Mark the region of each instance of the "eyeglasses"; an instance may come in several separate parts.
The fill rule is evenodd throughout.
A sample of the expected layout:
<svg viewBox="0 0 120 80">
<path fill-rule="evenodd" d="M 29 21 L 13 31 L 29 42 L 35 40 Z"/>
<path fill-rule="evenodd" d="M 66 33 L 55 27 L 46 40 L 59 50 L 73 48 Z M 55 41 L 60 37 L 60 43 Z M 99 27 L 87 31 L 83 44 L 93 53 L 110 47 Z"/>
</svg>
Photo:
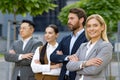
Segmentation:
<svg viewBox="0 0 120 80">
<path fill-rule="evenodd" d="M 27 28 L 23 27 L 21 29 L 21 27 L 17 30 L 21 31 L 19 30 L 27 30 L 31 28 Z"/>
</svg>

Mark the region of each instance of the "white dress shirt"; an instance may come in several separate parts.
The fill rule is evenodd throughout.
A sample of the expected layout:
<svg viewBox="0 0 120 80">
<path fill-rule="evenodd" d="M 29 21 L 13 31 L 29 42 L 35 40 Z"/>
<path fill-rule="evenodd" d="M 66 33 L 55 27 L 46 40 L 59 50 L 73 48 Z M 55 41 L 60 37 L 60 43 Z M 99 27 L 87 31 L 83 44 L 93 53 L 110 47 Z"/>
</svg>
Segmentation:
<svg viewBox="0 0 120 80">
<path fill-rule="evenodd" d="M 48 60 L 48 64 L 37 64 L 33 61 L 38 60 L 39 60 L 40 56 L 39 49 L 40 47 L 37 48 L 33 57 L 31 65 L 32 69 L 34 73 L 38 73 L 42 72 L 42 74 L 53 75 L 59 75 L 60 73 L 61 68 L 51 69 L 50 68 L 51 61 L 50 60 L 50 56 L 53 51 L 57 48 L 58 44 L 57 42 L 55 45 L 56 46 L 53 46 L 48 43 L 47 45 L 46 52 Z"/>
<path fill-rule="evenodd" d="M 90 40 L 87 45 L 87 49 L 85 57 L 86 59 L 89 53 L 95 45 L 96 43 L 95 41 L 92 45 L 91 42 Z M 79 80 L 83 80 L 84 76 L 83 74 Z M 82 65 L 80 65 L 80 68 L 82 68 Z"/>
</svg>

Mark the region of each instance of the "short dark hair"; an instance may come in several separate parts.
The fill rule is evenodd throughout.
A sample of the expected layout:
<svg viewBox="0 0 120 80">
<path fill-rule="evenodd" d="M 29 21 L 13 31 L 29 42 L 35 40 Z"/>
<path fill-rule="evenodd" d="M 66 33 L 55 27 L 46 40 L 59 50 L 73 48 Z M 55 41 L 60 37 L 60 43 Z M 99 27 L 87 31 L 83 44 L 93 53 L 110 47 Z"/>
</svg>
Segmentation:
<svg viewBox="0 0 120 80">
<path fill-rule="evenodd" d="M 83 17 L 84 19 L 83 25 L 85 25 L 86 19 L 87 17 L 85 11 L 81 8 L 73 8 L 69 10 L 69 13 L 73 13 L 77 15 L 79 19 Z"/>
<path fill-rule="evenodd" d="M 35 27 L 35 25 L 32 21 L 28 20 L 22 20 L 22 23 L 28 23 L 30 27 L 31 25 L 34 29 Z"/>
</svg>

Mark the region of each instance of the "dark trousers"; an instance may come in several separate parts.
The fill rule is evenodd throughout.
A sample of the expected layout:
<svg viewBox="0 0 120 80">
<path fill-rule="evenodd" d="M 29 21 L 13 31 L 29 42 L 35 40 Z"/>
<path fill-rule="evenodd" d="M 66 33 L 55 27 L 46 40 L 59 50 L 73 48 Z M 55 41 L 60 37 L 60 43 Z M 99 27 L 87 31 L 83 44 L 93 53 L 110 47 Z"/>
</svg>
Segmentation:
<svg viewBox="0 0 120 80">
<path fill-rule="evenodd" d="M 17 80 L 20 80 L 20 76 L 17 76 Z"/>
<path fill-rule="evenodd" d="M 67 75 L 65 75 L 64 78 L 64 80 L 70 80 L 69 76 Z"/>
</svg>

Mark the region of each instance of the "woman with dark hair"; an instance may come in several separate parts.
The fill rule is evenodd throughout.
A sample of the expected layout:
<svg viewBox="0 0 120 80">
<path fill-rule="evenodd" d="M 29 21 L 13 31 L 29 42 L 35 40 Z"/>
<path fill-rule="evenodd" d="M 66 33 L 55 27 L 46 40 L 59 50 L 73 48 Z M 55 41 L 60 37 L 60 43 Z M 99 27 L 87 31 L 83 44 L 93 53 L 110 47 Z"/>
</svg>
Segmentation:
<svg viewBox="0 0 120 80">
<path fill-rule="evenodd" d="M 35 76 L 36 80 L 56 80 L 58 79 L 58 75 L 59 75 L 61 68 L 60 70 L 61 64 L 56 64 L 51 62 L 50 60 L 50 56 L 53 51 L 57 48 L 58 44 L 56 40 L 58 36 L 58 31 L 59 33 L 57 26 L 53 24 L 52 24 L 50 25 L 45 29 L 45 33 L 44 35 L 46 42 L 47 43 L 43 46 L 38 47 L 36 50 L 32 60 L 31 66 L 34 73 L 36 73 Z"/>
</svg>

